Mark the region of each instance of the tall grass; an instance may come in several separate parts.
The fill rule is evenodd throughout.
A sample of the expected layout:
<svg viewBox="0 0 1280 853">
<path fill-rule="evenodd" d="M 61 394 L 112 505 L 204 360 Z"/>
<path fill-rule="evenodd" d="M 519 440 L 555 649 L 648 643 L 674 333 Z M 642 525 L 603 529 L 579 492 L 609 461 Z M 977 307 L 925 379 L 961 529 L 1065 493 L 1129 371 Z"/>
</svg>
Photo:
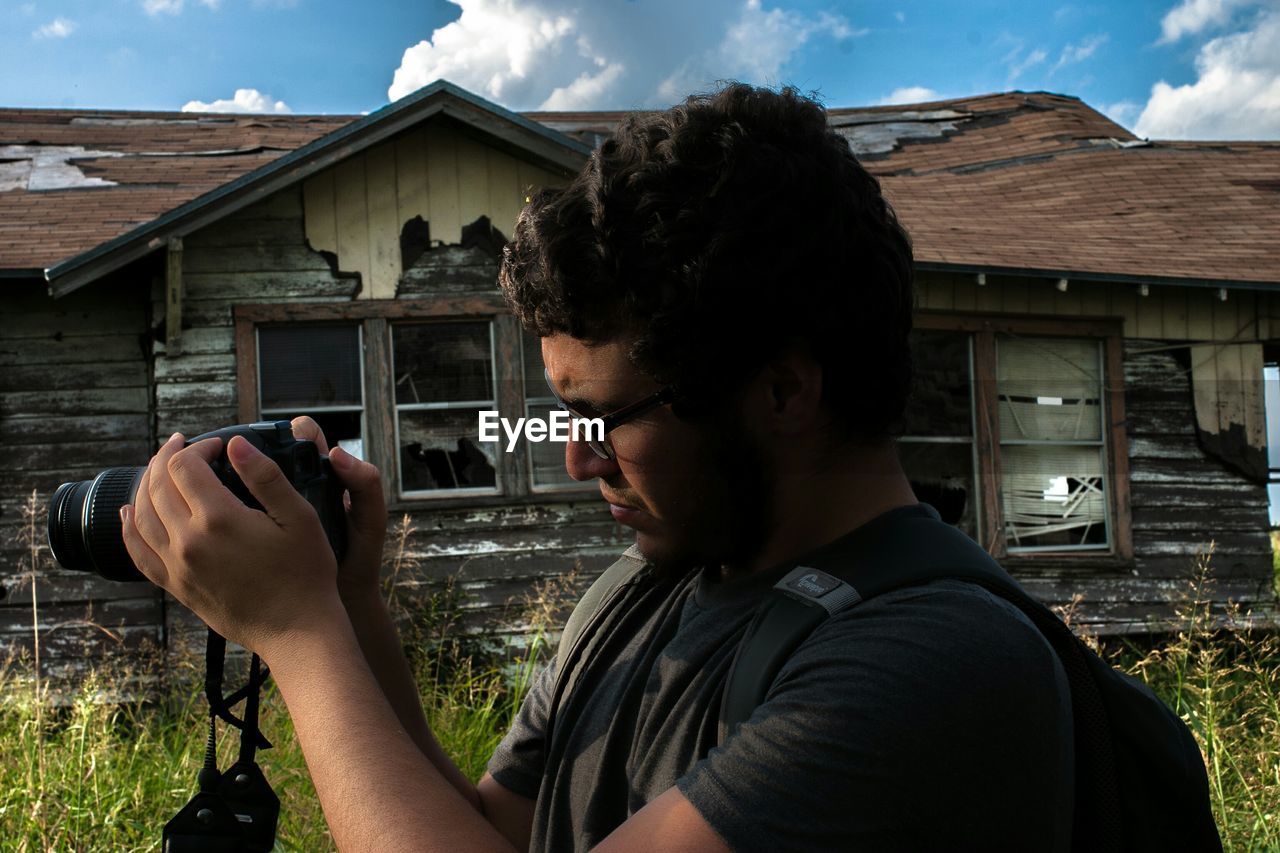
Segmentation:
<svg viewBox="0 0 1280 853">
<path fill-rule="evenodd" d="M 101 664 L 76 684 L 55 691 L 37 677 L 32 654 L 0 660 L 0 849 L 7 851 L 148 851 L 158 849 L 163 825 L 195 794 L 208 728 L 207 705 L 202 694 L 203 660 L 169 658 L 154 648 L 132 656 L 127 664 Z M 445 750 L 468 776 L 477 781 L 510 722 L 547 647 L 542 637 L 549 623 L 529 622 L 536 638 L 517 658 L 494 655 L 485 645 L 460 639 L 461 598 L 452 582 L 439 589 L 424 589 L 411 577 L 415 566 L 408 544 L 414 531 L 407 515 L 392 534 L 384 591 L 400 622 L 428 719 Z M 276 850 L 309 852 L 334 848 L 283 701 L 269 684 L 262 697 L 259 726 L 274 748 L 258 752 L 258 761 L 282 803 Z M 240 733 L 219 725 L 218 767 L 227 768 L 236 759 Z M 29 576 L 49 561 L 32 520 Z M 230 662 L 225 682 L 229 688 L 247 681 L 247 673 L 234 671 Z M 164 685 L 149 691 L 121 690 L 121 685 Z M 551 606 L 535 601 L 521 604 L 530 611 Z"/>
<path fill-rule="evenodd" d="M 133 657 L 128 668 L 101 666 L 58 700 L 40 680 L 31 678 L 33 659 L 0 666 L 0 849 L 23 851 L 155 850 L 164 824 L 194 793 L 205 742 L 207 711 L 192 661 L 174 668 L 172 659 L 155 651 Z M 1177 630 L 1145 644 L 1092 640 L 1114 664 L 1146 681 L 1188 723 L 1202 749 L 1211 782 L 1212 806 L 1228 850 L 1280 850 L 1280 640 L 1237 610 L 1211 611 L 1212 549 L 1199 555 L 1177 612 Z M 384 592 L 402 621 L 406 643 L 431 724 L 446 751 L 473 780 L 478 778 L 518 707 L 538 663 L 549 655 L 547 627 L 561 624 L 565 602 L 575 599 L 580 585 L 576 571 L 541 585 L 522 605 L 530 638 L 514 659 L 463 641 L 461 596 L 453 584 L 431 590 L 418 585 L 410 543 L 414 530 L 407 516 L 392 533 Z M 270 686 L 264 696 L 260 723 L 275 747 L 258 758 L 282 803 L 277 849 L 305 851 L 333 849 L 324 819 L 282 701 Z M 118 686 L 153 678 L 166 665 L 165 686 L 145 699 L 122 696 Z M 233 762 L 239 736 L 221 729 L 219 767 Z M 34 577 L 47 556 L 32 538 L 27 570 Z M 38 619 L 38 602 L 33 593 L 33 626 Z"/>
<path fill-rule="evenodd" d="M 1195 558 L 1193 575 L 1177 609 L 1177 632 L 1162 642 L 1148 647 L 1112 643 L 1107 650 L 1114 664 L 1143 679 L 1188 724 L 1200 745 L 1208 773 L 1213 811 L 1227 848 L 1234 850 L 1280 850 L 1280 635 L 1232 604 L 1224 612 L 1212 609 L 1212 543 Z"/>
</svg>

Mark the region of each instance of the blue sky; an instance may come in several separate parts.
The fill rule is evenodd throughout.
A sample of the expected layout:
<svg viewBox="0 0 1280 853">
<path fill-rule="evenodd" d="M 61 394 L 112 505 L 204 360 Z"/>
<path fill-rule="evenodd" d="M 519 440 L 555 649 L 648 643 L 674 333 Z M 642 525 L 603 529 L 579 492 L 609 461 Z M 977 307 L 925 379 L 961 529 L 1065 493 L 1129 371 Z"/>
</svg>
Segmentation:
<svg viewBox="0 0 1280 853">
<path fill-rule="evenodd" d="M 1021 89 L 1075 94 L 1141 134 L 1155 138 L 1280 138 L 1280 0 L 1129 0 L 1107 3 L 1076 2 L 735 0 L 428 0 L 357 3 L 316 0 L 0 0 L 0 105 L 178 110 L 184 107 L 310 113 L 366 112 L 441 76 L 512 109 L 615 109 L 662 105 L 724 77 L 817 90 L 829 106 L 850 106 Z"/>
</svg>

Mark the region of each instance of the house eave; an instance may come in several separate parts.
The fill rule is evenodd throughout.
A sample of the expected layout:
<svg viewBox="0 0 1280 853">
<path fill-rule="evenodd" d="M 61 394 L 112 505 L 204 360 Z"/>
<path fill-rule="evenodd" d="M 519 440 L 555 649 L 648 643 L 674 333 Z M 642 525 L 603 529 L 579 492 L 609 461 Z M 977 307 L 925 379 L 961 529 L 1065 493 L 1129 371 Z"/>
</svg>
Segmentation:
<svg viewBox="0 0 1280 853">
<path fill-rule="evenodd" d="M 1149 276 L 1066 269 L 1025 268 L 975 264 L 963 264 L 927 261 L 915 261 L 915 268 L 919 271 L 977 275 L 982 274 L 1001 276 L 1053 279 L 1066 279 L 1070 281 L 1091 281 L 1120 284 L 1172 286 L 1207 289 L 1221 289 L 1265 291 L 1280 291 L 1280 281 L 1200 278 L 1164 276 Z"/>
</svg>

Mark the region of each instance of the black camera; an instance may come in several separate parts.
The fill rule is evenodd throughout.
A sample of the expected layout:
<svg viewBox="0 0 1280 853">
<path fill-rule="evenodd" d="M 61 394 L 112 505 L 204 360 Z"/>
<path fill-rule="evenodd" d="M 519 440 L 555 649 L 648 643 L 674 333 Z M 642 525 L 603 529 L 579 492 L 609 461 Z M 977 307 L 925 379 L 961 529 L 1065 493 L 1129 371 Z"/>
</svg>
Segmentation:
<svg viewBox="0 0 1280 853">
<path fill-rule="evenodd" d="M 119 509 L 132 501 L 146 467 L 109 467 L 92 480 L 61 484 L 50 501 L 47 526 L 49 544 L 56 561 L 65 568 L 96 573 L 112 581 L 141 581 L 146 579 L 136 568 L 123 543 Z M 345 553 L 346 533 L 342 486 L 334 474 L 327 456 L 320 454 L 314 441 L 294 439 L 289 420 L 232 426 L 202 434 L 186 441 L 184 447 L 215 436 L 223 440 L 222 453 L 211 465 L 223 485 L 248 506 L 262 510 L 261 504 L 251 495 L 226 457 L 226 447 L 232 437 L 240 435 L 279 465 L 288 480 L 316 511 L 330 544 L 340 561 Z"/>
</svg>

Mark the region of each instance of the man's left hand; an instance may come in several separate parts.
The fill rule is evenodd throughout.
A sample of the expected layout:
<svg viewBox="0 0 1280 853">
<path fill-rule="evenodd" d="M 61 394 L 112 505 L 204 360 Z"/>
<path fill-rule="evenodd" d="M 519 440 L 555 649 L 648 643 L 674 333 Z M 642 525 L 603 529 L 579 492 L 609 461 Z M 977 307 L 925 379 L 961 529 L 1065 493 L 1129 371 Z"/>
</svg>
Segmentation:
<svg viewBox="0 0 1280 853">
<path fill-rule="evenodd" d="M 343 612 L 336 590 L 336 561 L 315 511 L 287 479 L 279 467 L 242 437 L 233 437 L 226 450 L 233 468 L 265 510 L 250 509 L 223 486 L 209 465 L 221 453 L 221 439 L 208 439 L 183 449 L 181 435 L 174 435 L 154 457 L 140 481 L 133 505 L 122 508 L 124 542 L 135 564 L 153 583 L 165 589 L 223 636 L 255 651 L 270 662 L 271 652 L 300 632 L 323 630 L 334 616 Z"/>
</svg>

